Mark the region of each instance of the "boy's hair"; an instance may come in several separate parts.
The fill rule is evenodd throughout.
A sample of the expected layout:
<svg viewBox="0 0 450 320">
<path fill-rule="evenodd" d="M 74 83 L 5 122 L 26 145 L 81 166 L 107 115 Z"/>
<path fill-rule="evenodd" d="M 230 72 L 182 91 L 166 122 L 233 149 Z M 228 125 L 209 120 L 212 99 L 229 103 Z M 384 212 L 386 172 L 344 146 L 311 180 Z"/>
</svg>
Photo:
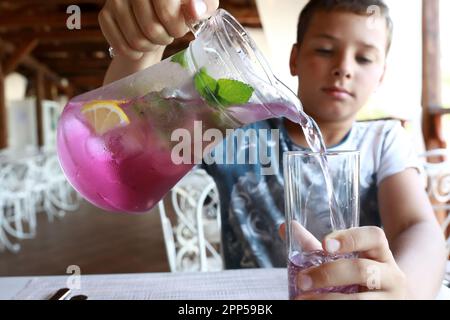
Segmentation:
<svg viewBox="0 0 450 320">
<path fill-rule="evenodd" d="M 312 18 L 316 12 L 325 11 L 325 12 L 338 11 L 350 12 L 361 15 L 371 16 L 378 13 L 385 18 L 388 32 L 386 54 L 388 53 L 391 45 L 393 30 L 393 23 L 390 17 L 388 7 L 383 0 L 310 0 L 306 5 L 302 11 L 299 18 L 297 30 L 297 43 L 301 43 L 303 40 Z"/>
</svg>

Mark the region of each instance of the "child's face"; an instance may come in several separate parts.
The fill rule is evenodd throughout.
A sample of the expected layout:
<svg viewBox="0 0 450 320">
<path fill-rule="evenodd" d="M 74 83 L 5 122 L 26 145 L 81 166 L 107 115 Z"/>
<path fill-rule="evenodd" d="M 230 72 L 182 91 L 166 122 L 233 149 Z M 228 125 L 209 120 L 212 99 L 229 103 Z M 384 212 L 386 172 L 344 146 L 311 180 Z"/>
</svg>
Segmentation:
<svg viewBox="0 0 450 320">
<path fill-rule="evenodd" d="M 353 121 L 357 113 L 381 83 L 384 74 L 387 39 L 387 30 L 384 18 L 378 18 L 376 23 L 370 23 L 369 17 L 346 12 L 317 12 L 313 17 L 304 38 L 303 43 L 294 46 L 291 57 L 291 74 L 299 77 L 299 86 L 298 93 L 306 112 L 310 115 L 319 123 L 329 123 Z"/>
</svg>

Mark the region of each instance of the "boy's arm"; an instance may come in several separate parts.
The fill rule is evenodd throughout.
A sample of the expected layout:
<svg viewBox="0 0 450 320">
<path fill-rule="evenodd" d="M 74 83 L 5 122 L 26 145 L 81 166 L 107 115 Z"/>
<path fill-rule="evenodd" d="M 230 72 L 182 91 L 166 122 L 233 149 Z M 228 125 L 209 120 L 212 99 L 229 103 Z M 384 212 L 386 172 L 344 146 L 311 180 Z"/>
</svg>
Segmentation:
<svg viewBox="0 0 450 320">
<path fill-rule="evenodd" d="M 380 213 L 386 235 L 392 252 L 398 265 L 406 276 L 408 298 L 417 299 L 434 299 L 440 288 L 447 258 L 444 235 L 438 224 L 423 184 L 416 170 L 411 168 L 387 178 L 380 183 L 379 192 L 379 199 Z"/>
<path fill-rule="evenodd" d="M 133 60 L 125 56 L 117 56 L 113 59 L 106 72 L 103 85 L 105 85 L 125 77 L 129 75 L 142 70 L 150 66 L 159 62 L 162 58 L 165 46 L 161 46 L 157 50 L 144 54 L 142 58 L 138 60 Z"/>
</svg>

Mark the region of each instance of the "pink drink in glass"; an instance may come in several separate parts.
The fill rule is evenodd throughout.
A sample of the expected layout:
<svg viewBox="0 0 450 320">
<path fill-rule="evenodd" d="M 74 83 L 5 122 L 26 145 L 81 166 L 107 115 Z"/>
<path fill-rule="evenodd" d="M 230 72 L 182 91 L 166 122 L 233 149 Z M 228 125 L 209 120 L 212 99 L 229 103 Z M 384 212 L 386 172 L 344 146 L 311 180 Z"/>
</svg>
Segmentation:
<svg viewBox="0 0 450 320">
<path fill-rule="evenodd" d="M 319 250 L 313 251 L 301 253 L 297 253 L 290 257 L 288 263 L 288 275 L 289 297 L 291 300 L 304 293 L 297 285 L 297 276 L 300 272 L 313 267 L 319 266 L 319 265 L 340 259 L 351 259 L 356 257 L 356 254 L 337 254 L 337 255 L 325 253 L 324 251 Z M 358 292 L 359 285 L 332 287 L 310 291 L 318 294 L 336 292 L 349 294 Z"/>
</svg>

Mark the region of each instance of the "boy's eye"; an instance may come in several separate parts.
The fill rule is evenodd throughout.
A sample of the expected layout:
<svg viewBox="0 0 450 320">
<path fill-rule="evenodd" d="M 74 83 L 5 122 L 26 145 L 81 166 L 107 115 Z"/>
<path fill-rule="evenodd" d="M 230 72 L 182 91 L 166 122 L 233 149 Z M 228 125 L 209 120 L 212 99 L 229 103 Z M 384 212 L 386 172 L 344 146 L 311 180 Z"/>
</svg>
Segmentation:
<svg viewBox="0 0 450 320">
<path fill-rule="evenodd" d="M 316 52 L 320 54 L 327 55 L 331 54 L 333 51 L 331 49 L 319 48 L 315 50 Z"/>
<path fill-rule="evenodd" d="M 362 56 L 356 58 L 358 62 L 364 64 L 368 64 L 372 63 L 372 60 L 366 57 Z"/>
</svg>

